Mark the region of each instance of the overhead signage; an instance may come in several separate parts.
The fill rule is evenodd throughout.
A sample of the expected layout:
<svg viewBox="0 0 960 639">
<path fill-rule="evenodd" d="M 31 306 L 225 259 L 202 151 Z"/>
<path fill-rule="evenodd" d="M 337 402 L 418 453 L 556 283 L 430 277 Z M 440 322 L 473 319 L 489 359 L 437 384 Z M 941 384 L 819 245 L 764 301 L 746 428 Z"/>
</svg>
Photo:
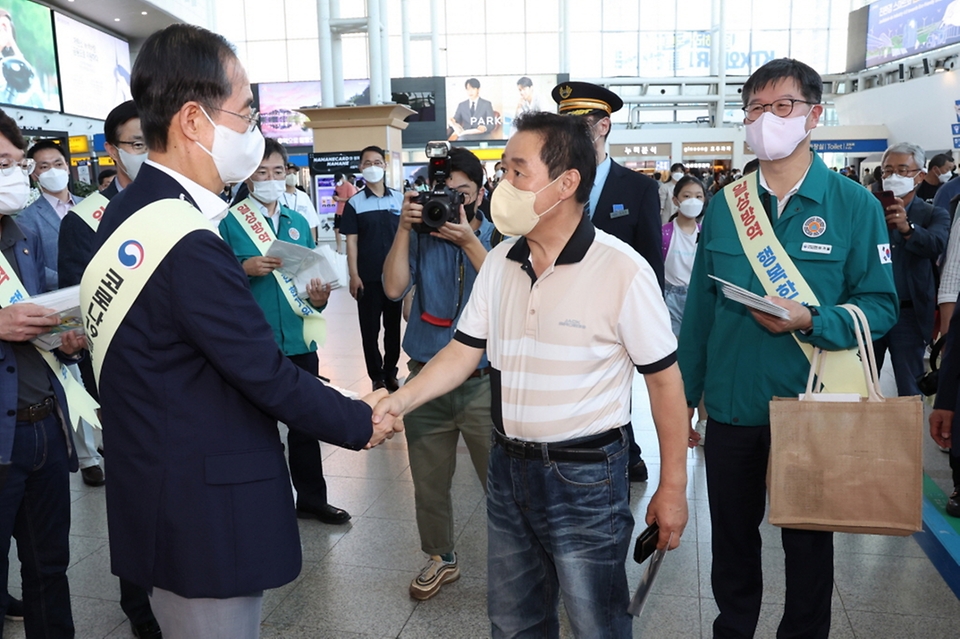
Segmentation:
<svg viewBox="0 0 960 639">
<path fill-rule="evenodd" d="M 682 153 L 683 157 L 700 156 L 706 156 L 717 157 L 723 155 L 732 155 L 733 151 L 733 142 L 707 142 L 703 143 L 686 143 L 682 145 Z"/>
<path fill-rule="evenodd" d="M 869 153 L 882 152 L 887 149 L 888 143 L 886 139 L 850 139 L 846 140 L 812 140 L 811 145 L 816 152 L 821 153 Z"/>
<path fill-rule="evenodd" d="M 360 155 L 359 151 L 343 152 L 315 153 L 308 154 L 311 172 L 315 175 L 324 175 L 342 172 L 351 171 L 355 173 L 359 173 Z"/>
<path fill-rule="evenodd" d="M 672 145 L 668 143 L 656 143 L 652 144 L 610 144 L 610 155 L 613 157 L 643 157 L 670 156 L 672 151 Z"/>
</svg>

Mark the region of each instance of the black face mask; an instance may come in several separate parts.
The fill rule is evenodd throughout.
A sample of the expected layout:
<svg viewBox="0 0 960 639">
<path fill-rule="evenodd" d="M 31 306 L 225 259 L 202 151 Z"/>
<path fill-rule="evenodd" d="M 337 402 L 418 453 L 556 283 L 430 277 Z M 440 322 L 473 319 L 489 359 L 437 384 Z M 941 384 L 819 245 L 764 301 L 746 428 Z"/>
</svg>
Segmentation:
<svg viewBox="0 0 960 639">
<path fill-rule="evenodd" d="M 463 205 L 466 217 L 468 223 L 472 223 L 477 214 L 477 200 L 475 200 L 471 203 Z"/>
</svg>

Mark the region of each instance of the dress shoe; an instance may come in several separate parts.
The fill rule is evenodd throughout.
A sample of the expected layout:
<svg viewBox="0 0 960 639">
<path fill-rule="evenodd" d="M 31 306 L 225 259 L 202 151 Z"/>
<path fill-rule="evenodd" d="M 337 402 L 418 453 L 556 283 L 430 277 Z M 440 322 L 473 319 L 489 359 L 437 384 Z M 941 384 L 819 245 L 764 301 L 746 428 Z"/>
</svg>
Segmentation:
<svg viewBox="0 0 960 639">
<path fill-rule="evenodd" d="M 392 393 L 399 389 L 399 383 L 395 375 L 390 377 L 386 378 L 384 383 L 387 390 Z"/>
<path fill-rule="evenodd" d="M 372 391 L 376 391 L 380 389 L 386 388 L 386 383 L 382 380 L 375 380 L 372 384 Z"/>
<path fill-rule="evenodd" d="M 129 629 L 133 631 L 133 636 L 139 639 L 163 639 L 163 633 L 160 632 L 160 624 L 158 624 L 156 618 L 152 621 L 146 621 L 140 624 L 135 625 L 131 620 Z"/>
<path fill-rule="evenodd" d="M 339 525 L 347 523 L 351 517 L 345 510 L 334 507 L 328 504 L 318 507 L 297 507 L 297 517 L 302 519 L 311 518 L 315 518 L 326 524 L 335 525 Z"/>
<path fill-rule="evenodd" d="M 162 632 L 156 620 L 152 620 L 138 625 L 136 625 L 131 622 L 131 629 L 134 637 L 138 639 L 162 639 Z"/>
<path fill-rule="evenodd" d="M 955 488 L 954 492 L 947 501 L 945 509 L 948 515 L 956 518 L 960 518 L 960 495 L 958 489 Z"/>
<path fill-rule="evenodd" d="M 103 470 L 99 465 L 89 467 L 80 469 L 83 481 L 87 485 L 96 487 L 105 485 L 105 478 Z"/>
<path fill-rule="evenodd" d="M 629 482 L 644 482 L 648 480 L 648 471 L 645 462 L 641 459 L 635 464 L 629 467 Z"/>
<path fill-rule="evenodd" d="M 13 621 L 23 621 L 24 617 L 24 609 L 22 600 L 11 597 L 10 598 L 5 615 L 5 619 Z"/>
</svg>

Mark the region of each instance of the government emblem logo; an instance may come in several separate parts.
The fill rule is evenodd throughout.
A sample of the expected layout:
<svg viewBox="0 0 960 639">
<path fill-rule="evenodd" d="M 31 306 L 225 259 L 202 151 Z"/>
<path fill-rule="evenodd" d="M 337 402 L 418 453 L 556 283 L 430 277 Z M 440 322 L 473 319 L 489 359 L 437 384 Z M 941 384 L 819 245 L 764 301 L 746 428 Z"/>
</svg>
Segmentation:
<svg viewBox="0 0 960 639">
<path fill-rule="evenodd" d="M 805 236 L 812 238 L 820 237 L 826 231 L 826 224 L 824 218 L 817 216 L 812 216 L 805 221 L 803 225 L 803 232 Z"/>
<path fill-rule="evenodd" d="M 573 89 L 568 85 L 563 85 L 559 90 L 559 94 L 562 99 L 566 99 L 570 97 L 573 93 Z"/>
<path fill-rule="evenodd" d="M 300 238 L 300 232 L 295 228 L 290 228 L 288 233 L 290 238 L 296 241 Z"/>
<path fill-rule="evenodd" d="M 143 263 L 145 255 L 142 245 L 137 240 L 129 240 L 120 245 L 118 252 L 118 258 L 121 264 L 125 267 L 132 270 L 137 268 Z"/>
</svg>

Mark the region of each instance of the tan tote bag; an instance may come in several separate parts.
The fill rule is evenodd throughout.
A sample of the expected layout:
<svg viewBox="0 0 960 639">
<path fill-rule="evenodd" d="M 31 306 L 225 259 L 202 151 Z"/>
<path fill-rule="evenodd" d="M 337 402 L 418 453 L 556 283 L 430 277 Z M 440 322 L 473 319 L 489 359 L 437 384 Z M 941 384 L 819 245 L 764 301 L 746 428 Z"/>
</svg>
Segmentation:
<svg viewBox="0 0 960 639">
<path fill-rule="evenodd" d="M 920 396 L 885 399 L 879 392 L 878 374 L 867 318 L 856 306 L 843 305 L 853 317 L 868 393 L 867 397 L 821 393 L 819 383 L 813 383 L 824 365 L 829 365 L 829 353 L 815 348 L 805 394 L 797 398 L 775 398 L 770 403 L 771 444 L 768 474 L 770 502 L 769 522 L 777 526 L 800 529 L 905 536 L 921 530 L 923 409 Z"/>
</svg>

